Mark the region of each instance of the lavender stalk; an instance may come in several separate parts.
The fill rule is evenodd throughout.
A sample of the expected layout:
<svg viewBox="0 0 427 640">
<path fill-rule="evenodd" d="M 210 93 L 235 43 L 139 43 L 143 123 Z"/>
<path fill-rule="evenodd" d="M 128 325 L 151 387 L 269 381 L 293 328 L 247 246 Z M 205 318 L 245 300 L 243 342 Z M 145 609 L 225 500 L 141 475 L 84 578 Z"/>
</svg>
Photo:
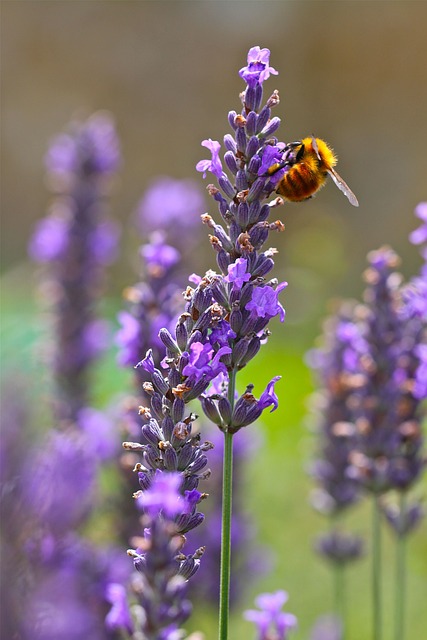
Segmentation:
<svg viewBox="0 0 427 640">
<path fill-rule="evenodd" d="M 49 362 L 53 372 L 55 388 L 54 416 L 59 420 L 78 421 L 80 411 L 89 402 L 90 376 L 91 366 L 107 344 L 107 327 L 97 316 L 96 305 L 103 291 L 106 266 L 115 260 L 119 228 L 107 217 L 105 200 L 112 178 L 120 163 L 120 152 L 113 122 L 108 114 L 97 113 L 84 122 L 72 122 L 67 133 L 56 136 L 45 159 L 50 185 L 55 195 L 50 214 L 38 223 L 29 247 L 30 255 L 37 261 L 47 265 L 44 287 L 50 302 L 55 340 Z"/>
<path fill-rule="evenodd" d="M 248 55 L 248 65 L 238 72 L 248 85 L 242 95 L 243 110 L 239 116 L 233 111 L 229 113 L 229 122 L 234 132 L 234 139 L 229 133 L 223 138 L 227 149 L 224 159 L 234 181 L 234 185 L 223 169 L 219 155 L 220 143 L 206 139 L 202 144 L 212 152 L 212 160 L 198 162 L 197 169 L 204 172 L 211 171 L 217 179 L 220 189 L 210 185 L 210 193 L 218 203 L 220 213 L 227 225 L 227 232 L 206 214 L 202 219 L 214 232 L 210 239 L 217 254 L 217 262 L 223 275 L 215 278 L 212 291 L 215 300 L 230 316 L 230 330 L 225 343 L 231 352 L 226 354 L 228 385 L 227 395 L 205 396 L 201 401 L 208 416 L 215 421 L 224 433 L 223 500 L 219 626 L 219 640 L 226 640 L 228 636 L 231 537 L 233 433 L 254 421 L 260 413 L 260 407 L 251 412 L 251 389 L 235 403 L 236 374 L 256 353 L 260 346 L 259 334 L 265 333 L 269 319 L 279 313 L 284 318 L 283 310 L 277 299 L 277 293 L 286 285 L 265 285 L 264 277 L 273 267 L 272 252 L 258 253 L 270 230 L 282 230 L 283 225 L 278 222 L 271 224 L 266 222 L 271 204 L 263 205 L 262 201 L 270 196 L 275 187 L 268 177 L 268 169 L 284 146 L 280 147 L 272 136 L 280 124 L 280 119 L 270 117 L 271 107 L 278 103 L 278 93 L 274 93 L 262 109 L 262 83 L 272 74 L 278 73 L 269 64 L 269 50 L 253 46 Z M 267 391 L 268 401 L 276 404 Z M 216 399 L 222 403 L 216 407 Z"/>
<path fill-rule="evenodd" d="M 53 410 L 57 428 L 51 430 L 41 447 L 30 452 L 25 463 L 25 480 L 32 492 L 25 494 L 28 534 L 25 548 L 32 570 L 33 582 L 38 586 L 27 595 L 22 637 L 36 639 L 62 638 L 72 640 L 82 637 L 105 638 L 104 617 L 106 584 L 126 579 L 127 569 L 112 548 L 94 547 L 78 532 L 89 520 L 96 494 L 99 463 L 115 455 L 116 451 L 112 422 L 106 415 L 90 407 L 91 367 L 106 343 L 106 326 L 98 317 L 96 307 L 103 290 L 106 265 L 114 260 L 119 229 L 107 217 L 105 200 L 114 174 L 120 163 L 119 147 L 113 122 L 108 114 L 97 113 L 84 122 L 72 122 L 67 132 L 56 137 L 49 149 L 46 160 L 49 182 L 54 195 L 51 213 L 38 224 L 30 245 L 32 258 L 46 264 L 44 288 L 48 295 L 54 331 L 49 363 L 54 379 Z"/>
</svg>

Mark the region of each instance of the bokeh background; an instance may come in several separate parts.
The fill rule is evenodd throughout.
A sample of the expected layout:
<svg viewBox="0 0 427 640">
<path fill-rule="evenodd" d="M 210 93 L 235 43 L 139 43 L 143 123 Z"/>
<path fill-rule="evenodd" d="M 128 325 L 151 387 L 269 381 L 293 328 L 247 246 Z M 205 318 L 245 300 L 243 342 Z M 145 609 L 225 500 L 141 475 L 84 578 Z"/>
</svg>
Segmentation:
<svg viewBox="0 0 427 640">
<path fill-rule="evenodd" d="M 290 592 L 289 608 L 301 622 L 295 638 L 305 638 L 317 615 L 331 609 L 330 576 L 325 566 L 311 552 L 312 536 L 327 524 L 311 510 L 308 499 L 311 483 L 305 472 L 313 445 L 307 425 L 307 399 L 313 385 L 304 363 L 304 353 L 312 347 L 332 298 L 360 297 L 367 251 L 390 243 L 402 258 L 402 273 L 409 277 L 418 271 L 421 260 L 406 238 L 415 225 L 414 206 L 427 197 L 426 128 L 427 99 L 426 56 L 427 2 L 318 1 L 80 1 L 2 1 L 2 320 L 3 371 L 12 364 L 40 378 L 34 346 L 42 329 L 32 265 L 27 260 L 27 243 L 35 223 L 45 213 L 50 200 L 45 184 L 43 159 L 49 140 L 75 115 L 106 109 L 114 115 L 122 145 L 123 166 L 113 192 L 111 211 L 124 227 L 121 258 L 112 270 L 105 312 L 114 318 L 123 288 L 135 280 L 136 242 L 133 224 L 134 207 L 150 180 L 160 174 L 203 181 L 194 164 L 206 155 L 199 143 L 205 138 L 220 139 L 228 131 L 227 112 L 240 106 L 238 95 L 244 85 L 238 75 L 250 46 L 268 47 L 279 75 L 269 79 L 264 91 L 280 90 L 281 103 L 274 113 L 282 118 L 281 139 L 294 140 L 312 133 L 331 142 L 339 156 L 338 169 L 361 202 L 355 210 L 332 184 L 305 205 L 290 205 L 279 212 L 287 231 L 273 240 L 279 249 L 276 276 L 290 282 L 286 298 L 287 320 L 285 326 L 275 325 L 271 342 L 242 377 L 242 384 L 251 380 L 262 388 L 274 372 L 282 373 L 279 410 L 260 424 L 264 445 L 247 470 L 244 502 L 256 521 L 260 541 L 272 550 L 272 571 L 249 584 L 241 608 L 249 607 L 258 591 L 284 588 Z M 413 537 L 409 559 L 409 639 L 420 639 L 427 625 L 425 606 L 427 569 L 426 529 Z M 369 560 L 363 561 L 349 573 L 351 640 L 369 638 L 370 613 L 366 591 L 369 579 Z M 100 406 L 129 385 L 128 373 L 117 370 L 113 348 L 96 377 Z M 215 618 L 206 610 L 197 610 L 187 629 L 203 628 L 208 638 L 215 637 Z M 368 514 L 362 505 L 349 519 L 360 533 L 369 530 Z M 200 272 L 214 264 L 206 243 L 195 250 Z M 250 628 L 236 612 L 230 637 L 238 638 Z M 390 610 L 392 567 L 386 566 L 386 606 Z M 215 206 L 206 200 L 206 210 L 217 216 Z M 385 551 L 391 559 L 391 541 L 388 537 Z M 253 437 L 246 431 L 237 438 Z"/>
</svg>

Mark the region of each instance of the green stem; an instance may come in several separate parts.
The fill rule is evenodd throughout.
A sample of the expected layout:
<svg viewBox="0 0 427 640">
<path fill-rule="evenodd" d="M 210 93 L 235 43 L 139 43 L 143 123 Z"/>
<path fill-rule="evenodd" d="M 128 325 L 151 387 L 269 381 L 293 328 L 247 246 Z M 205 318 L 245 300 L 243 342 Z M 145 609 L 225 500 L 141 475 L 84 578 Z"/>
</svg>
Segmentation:
<svg viewBox="0 0 427 640">
<path fill-rule="evenodd" d="M 397 534 L 396 549 L 396 573 L 395 596 L 395 640 L 404 640 L 405 628 L 405 614 L 406 584 L 406 537 L 404 533 Z M 399 506 L 400 518 L 404 517 L 406 502 L 403 491 L 400 495 L 400 502 Z"/>
<path fill-rule="evenodd" d="M 233 434 L 225 430 L 224 435 L 223 488 L 222 523 L 221 548 L 220 585 L 219 620 L 219 640 L 228 640 L 229 608 L 230 574 L 231 564 L 231 528 L 232 506 L 232 485 L 233 463 Z M 235 384 L 236 372 L 234 369 L 230 374 L 229 380 L 228 397 L 232 410 L 234 406 Z"/>
<path fill-rule="evenodd" d="M 345 564 L 336 562 L 334 568 L 334 575 L 335 597 L 335 612 L 336 616 L 340 619 L 342 627 L 342 633 L 341 640 L 345 640 Z"/>
<path fill-rule="evenodd" d="M 373 599 L 372 603 L 373 609 L 373 640 L 381 640 L 382 636 L 382 608 L 381 585 L 381 514 L 378 494 L 374 494 L 373 499 L 372 528 L 372 595 Z"/>
</svg>

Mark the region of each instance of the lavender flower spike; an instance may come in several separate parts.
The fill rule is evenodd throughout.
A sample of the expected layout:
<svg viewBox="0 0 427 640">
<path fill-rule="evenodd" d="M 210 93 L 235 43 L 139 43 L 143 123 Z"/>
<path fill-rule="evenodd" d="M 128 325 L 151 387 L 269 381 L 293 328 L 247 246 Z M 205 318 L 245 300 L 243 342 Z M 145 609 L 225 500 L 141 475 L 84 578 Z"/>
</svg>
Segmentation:
<svg viewBox="0 0 427 640">
<path fill-rule="evenodd" d="M 205 174 L 209 170 L 217 180 L 217 185 L 209 184 L 208 191 L 217 204 L 223 224 L 217 224 L 209 214 L 202 215 L 202 221 L 211 229 L 210 242 L 215 253 L 218 271 L 209 270 L 193 289 L 188 287 L 186 312 L 180 317 L 176 331 L 176 342 L 181 345 L 181 360 L 169 354 L 167 362 L 184 374 L 191 373 L 175 387 L 174 391 L 181 390 L 183 399 L 199 397 L 207 417 L 215 422 L 224 434 L 224 473 L 223 520 L 219 637 L 224 640 L 228 637 L 229 579 L 231 512 L 231 473 L 233 453 L 233 433 L 255 422 L 268 406 L 278 407 L 278 400 L 274 390 L 275 376 L 259 400 L 252 393 L 253 385 L 248 385 L 245 393 L 236 399 L 236 376 L 256 355 L 269 336 L 268 323 L 277 315 L 284 321 L 285 313 L 278 294 L 287 285 L 266 277 L 274 266 L 275 249 L 263 249 L 270 233 L 284 231 L 284 224 L 277 220 L 271 223 L 268 219 L 274 203 L 268 201 L 274 189 L 268 175 L 269 166 L 262 162 L 270 146 L 287 146 L 273 137 L 281 121 L 271 117 L 271 108 L 279 103 L 278 95 L 275 91 L 262 108 L 263 82 L 276 71 L 269 65 L 269 50 L 253 46 L 248 55 L 248 65 L 239 72 L 247 86 L 240 96 L 242 103 L 241 112 L 229 111 L 228 122 L 233 132 L 224 136 L 225 153 L 223 170 L 219 143 L 211 140 L 201 143 L 211 150 L 212 160 L 199 162 L 195 168 Z M 216 376 L 203 375 L 195 378 L 193 369 L 185 369 L 191 354 L 189 344 L 199 344 L 200 352 L 219 365 Z M 187 344 L 182 340 L 181 333 L 188 337 Z M 266 170 L 262 175 L 259 170 L 263 164 Z"/>
<path fill-rule="evenodd" d="M 68 132 L 57 136 L 49 149 L 46 160 L 49 182 L 56 196 L 49 215 L 38 223 L 28 249 L 34 260 L 48 264 L 47 277 L 55 325 L 56 343 L 53 353 L 52 364 L 59 397 L 56 406 L 57 418 L 76 420 L 78 411 L 88 403 L 89 367 L 106 346 L 107 326 L 97 318 L 95 307 L 103 289 L 105 267 L 115 259 L 119 232 L 117 225 L 108 219 L 104 202 L 108 184 L 120 164 L 119 146 L 112 119 L 107 113 L 97 113 L 84 122 L 72 122 Z"/>
</svg>

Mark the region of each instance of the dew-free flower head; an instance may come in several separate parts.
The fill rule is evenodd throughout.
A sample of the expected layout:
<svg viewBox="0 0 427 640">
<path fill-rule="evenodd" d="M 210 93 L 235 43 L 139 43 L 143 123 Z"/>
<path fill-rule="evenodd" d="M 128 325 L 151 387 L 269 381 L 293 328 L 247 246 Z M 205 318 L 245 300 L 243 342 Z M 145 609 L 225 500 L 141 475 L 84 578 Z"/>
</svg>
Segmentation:
<svg viewBox="0 0 427 640">
<path fill-rule="evenodd" d="M 252 87 L 257 84 L 261 84 L 269 78 L 270 74 L 278 75 L 278 71 L 269 65 L 270 54 L 270 50 L 266 48 L 261 49 L 259 46 L 254 46 L 249 50 L 247 58 L 248 65 L 239 70 L 239 74 L 245 81 L 248 85 Z"/>
</svg>

